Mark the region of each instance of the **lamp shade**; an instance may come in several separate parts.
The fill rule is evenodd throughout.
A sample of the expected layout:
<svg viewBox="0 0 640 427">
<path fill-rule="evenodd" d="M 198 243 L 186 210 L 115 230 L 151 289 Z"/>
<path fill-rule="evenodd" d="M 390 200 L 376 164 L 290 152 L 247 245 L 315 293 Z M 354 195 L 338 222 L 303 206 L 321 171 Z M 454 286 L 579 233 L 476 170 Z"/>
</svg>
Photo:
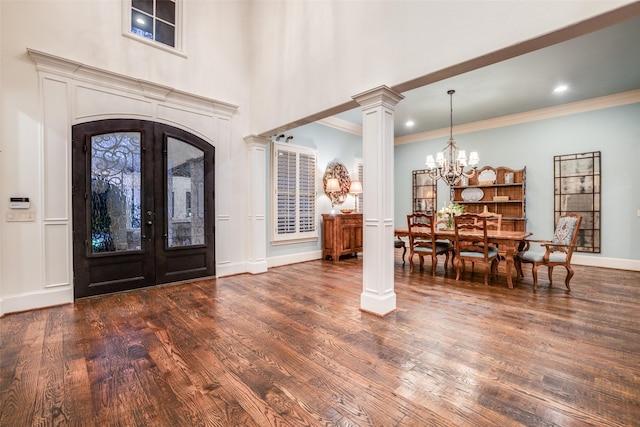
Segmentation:
<svg viewBox="0 0 640 427">
<path fill-rule="evenodd" d="M 336 178 L 329 178 L 327 181 L 326 187 L 325 191 L 330 192 L 337 192 L 341 191 L 340 184 L 339 180 Z"/>
<path fill-rule="evenodd" d="M 362 183 L 359 181 L 352 181 L 350 187 L 350 193 L 353 194 L 360 194 L 363 192 Z"/>
</svg>

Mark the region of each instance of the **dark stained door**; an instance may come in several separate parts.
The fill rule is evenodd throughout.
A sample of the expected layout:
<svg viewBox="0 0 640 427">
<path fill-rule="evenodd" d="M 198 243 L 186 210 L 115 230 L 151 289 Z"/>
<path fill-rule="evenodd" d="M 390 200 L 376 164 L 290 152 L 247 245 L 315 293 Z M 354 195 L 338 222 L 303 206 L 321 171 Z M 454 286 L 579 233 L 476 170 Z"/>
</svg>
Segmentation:
<svg viewBox="0 0 640 427">
<path fill-rule="evenodd" d="M 168 125 L 139 120 L 115 119 L 80 124 L 73 127 L 73 239 L 74 293 L 77 298 L 214 275 L 215 271 L 214 228 L 214 147 L 188 132 Z"/>
</svg>

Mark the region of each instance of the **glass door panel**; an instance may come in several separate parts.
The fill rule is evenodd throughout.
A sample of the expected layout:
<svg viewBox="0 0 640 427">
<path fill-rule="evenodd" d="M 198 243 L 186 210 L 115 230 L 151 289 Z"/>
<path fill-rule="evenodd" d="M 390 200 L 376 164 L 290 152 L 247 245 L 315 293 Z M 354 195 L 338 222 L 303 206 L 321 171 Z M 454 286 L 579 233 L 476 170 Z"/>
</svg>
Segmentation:
<svg viewBox="0 0 640 427">
<path fill-rule="evenodd" d="M 204 222 L 204 151 L 175 138 L 167 137 L 167 201 L 169 199 L 167 229 L 167 244 L 168 248 L 200 245 L 205 244 Z"/>
<path fill-rule="evenodd" d="M 141 166 L 140 146 L 141 134 L 137 132 L 119 132 L 91 136 L 91 169 L 90 173 L 91 181 L 91 254 L 110 252 L 141 251 L 141 219 L 140 215 L 141 193 L 140 164 Z"/>
</svg>

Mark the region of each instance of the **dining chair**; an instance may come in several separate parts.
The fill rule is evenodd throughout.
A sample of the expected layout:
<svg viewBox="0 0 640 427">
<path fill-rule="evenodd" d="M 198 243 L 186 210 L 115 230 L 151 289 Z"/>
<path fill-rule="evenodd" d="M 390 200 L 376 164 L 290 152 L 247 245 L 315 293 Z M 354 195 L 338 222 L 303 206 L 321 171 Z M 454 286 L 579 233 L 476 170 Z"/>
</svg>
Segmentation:
<svg viewBox="0 0 640 427">
<path fill-rule="evenodd" d="M 455 254 L 453 263 L 456 269 L 456 280 L 459 280 L 462 271 L 464 271 L 465 261 L 469 261 L 473 264 L 480 263 L 484 265 L 484 283 L 488 286 L 489 272 L 493 278 L 497 272 L 498 258 L 498 251 L 496 247 L 488 244 L 487 228 L 487 218 L 476 214 L 462 214 L 454 217 L 455 243 L 454 242 Z"/>
<path fill-rule="evenodd" d="M 420 260 L 420 267 L 422 270 L 425 256 L 430 256 L 432 260 L 432 276 L 435 276 L 438 255 L 445 254 L 445 261 L 444 266 L 446 272 L 449 260 L 449 255 L 453 250 L 453 245 L 449 242 L 443 242 L 435 240 L 436 220 L 435 215 L 416 213 L 407 215 L 407 221 L 409 237 L 409 255 L 410 273 L 414 268 L 413 259 L 414 254 L 418 255 Z"/>
<path fill-rule="evenodd" d="M 502 214 L 491 212 L 483 212 L 476 215 L 486 218 L 487 222 L 487 229 L 492 230 L 501 231 L 502 218 Z"/>
<path fill-rule="evenodd" d="M 402 258 L 403 263 L 402 264 L 404 268 L 405 262 L 405 258 L 406 252 L 407 250 L 405 241 L 401 239 L 396 237 L 394 241 L 394 248 L 397 249 L 403 249 Z"/>
<path fill-rule="evenodd" d="M 532 264 L 532 273 L 534 284 L 534 290 L 537 290 L 537 270 L 540 265 L 547 266 L 550 286 L 552 285 L 552 274 L 554 266 L 563 266 L 567 271 L 565 282 L 566 287 L 570 291 L 570 281 L 574 274 L 571 264 L 571 260 L 576 244 L 582 219 L 581 215 L 573 214 L 567 214 L 560 217 L 557 223 L 552 240 L 526 240 L 524 248 L 515 256 L 514 261 L 518 279 L 523 278 L 522 263 L 528 263 Z M 529 243 L 537 243 L 542 247 L 540 250 L 532 250 Z"/>
<path fill-rule="evenodd" d="M 486 218 L 487 222 L 487 230 L 501 231 L 502 219 L 502 214 L 491 212 L 486 211 L 478 214 L 478 216 Z M 490 246 L 497 248 L 499 246 L 493 243 L 489 243 L 489 247 Z M 499 261 L 503 258 L 499 254 L 498 261 Z M 472 268 L 473 270 L 473 263 Z"/>
</svg>

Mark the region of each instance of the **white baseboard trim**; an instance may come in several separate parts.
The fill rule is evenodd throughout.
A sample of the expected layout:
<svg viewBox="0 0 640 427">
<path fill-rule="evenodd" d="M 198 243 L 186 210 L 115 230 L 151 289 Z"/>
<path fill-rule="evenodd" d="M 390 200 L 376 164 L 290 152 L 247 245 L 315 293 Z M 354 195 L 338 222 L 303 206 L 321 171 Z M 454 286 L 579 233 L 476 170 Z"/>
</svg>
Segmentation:
<svg viewBox="0 0 640 427">
<path fill-rule="evenodd" d="M 281 256 L 268 258 L 267 261 L 268 268 L 276 267 L 291 264 L 321 259 L 322 257 L 322 250 L 317 250 L 319 251 L 314 251 Z"/>
<path fill-rule="evenodd" d="M 580 265 L 598 267 L 617 269 L 635 271 L 640 271 L 640 260 L 623 259 L 602 257 L 578 254 L 574 253 L 572 260 L 572 264 L 576 265 Z"/>
<path fill-rule="evenodd" d="M 247 264 L 245 261 L 240 263 L 232 263 L 218 264 L 216 267 L 216 277 L 222 277 L 240 274 L 247 273 L 248 271 Z"/>
<path fill-rule="evenodd" d="M 266 260 L 261 260 L 263 261 L 253 262 L 248 262 L 247 265 L 247 269 L 248 273 L 253 274 L 260 274 L 268 271 L 268 265 Z"/>
<path fill-rule="evenodd" d="M 74 300 L 72 287 L 66 287 L 57 289 L 49 289 L 38 291 L 19 294 L 8 296 L 0 299 L 0 315 L 31 310 L 40 308 L 72 303 Z"/>
</svg>

